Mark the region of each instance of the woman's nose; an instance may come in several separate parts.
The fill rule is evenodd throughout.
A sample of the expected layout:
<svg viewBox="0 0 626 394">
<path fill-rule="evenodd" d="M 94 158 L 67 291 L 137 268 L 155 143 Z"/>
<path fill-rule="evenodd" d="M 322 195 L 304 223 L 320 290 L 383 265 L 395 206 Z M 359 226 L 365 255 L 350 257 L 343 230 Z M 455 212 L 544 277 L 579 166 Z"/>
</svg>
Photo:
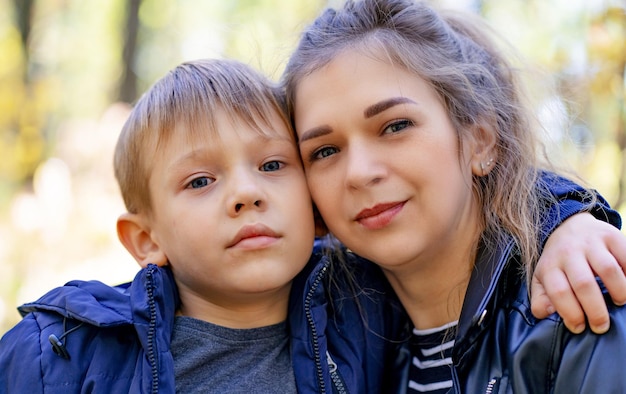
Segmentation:
<svg viewBox="0 0 626 394">
<path fill-rule="evenodd" d="M 348 187 L 356 189 L 370 186 L 379 183 L 385 177 L 387 172 L 384 163 L 384 158 L 380 156 L 380 152 L 376 148 L 376 147 L 366 143 L 361 143 L 350 146 L 347 152 L 347 161 L 345 177 L 345 182 Z"/>
</svg>

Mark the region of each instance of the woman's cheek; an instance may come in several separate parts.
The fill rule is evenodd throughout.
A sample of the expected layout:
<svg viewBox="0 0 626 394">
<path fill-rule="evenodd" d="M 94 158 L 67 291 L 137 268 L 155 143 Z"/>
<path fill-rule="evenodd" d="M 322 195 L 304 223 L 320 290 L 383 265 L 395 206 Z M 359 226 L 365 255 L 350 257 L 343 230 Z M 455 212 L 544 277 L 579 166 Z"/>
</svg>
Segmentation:
<svg viewBox="0 0 626 394">
<path fill-rule="evenodd" d="M 320 213 L 324 217 L 324 221 L 328 217 L 332 218 L 331 213 L 334 207 L 339 205 L 338 200 L 336 205 L 331 203 L 334 196 L 331 191 L 333 188 L 321 179 L 307 172 L 307 184 L 313 201 L 316 205 Z"/>
</svg>

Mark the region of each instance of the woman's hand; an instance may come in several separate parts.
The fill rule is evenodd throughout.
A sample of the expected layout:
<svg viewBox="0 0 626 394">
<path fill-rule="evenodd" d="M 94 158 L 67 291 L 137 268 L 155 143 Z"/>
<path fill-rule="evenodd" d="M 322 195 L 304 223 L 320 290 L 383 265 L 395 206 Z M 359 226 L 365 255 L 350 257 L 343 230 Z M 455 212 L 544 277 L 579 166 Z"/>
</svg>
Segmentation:
<svg viewBox="0 0 626 394">
<path fill-rule="evenodd" d="M 592 331 L 598 334 L 605 333 L 609 328 L 610 322 L 606 303 L 595 277 L 600 277 L 616 305 L 626 305 L 626 235 L 610 224 L 598 220 L 589 213 L 579 213 L 569 218 L 556 228 L 547 241 L 531 281 L 531 305 L 533 315 L 538 318 L 544 318 L 556 311 L 562 318 L 567 328 L 574 333 L 580 333 L 586 328 L 585 315 Z"/>
</svg>

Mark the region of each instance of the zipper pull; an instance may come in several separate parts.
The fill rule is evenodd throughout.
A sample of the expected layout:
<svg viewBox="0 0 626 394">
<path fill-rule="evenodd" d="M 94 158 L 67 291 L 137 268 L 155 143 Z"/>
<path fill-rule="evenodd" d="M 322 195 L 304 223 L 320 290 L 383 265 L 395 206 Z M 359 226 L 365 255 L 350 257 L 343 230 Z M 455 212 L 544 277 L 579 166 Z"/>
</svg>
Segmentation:
<svg viewBox="0 0 626 394">
<path fill-rule="evenodd" d="M 492 378 L 488 383 L 485 393 L 486 394 L 490 394 L 494 393 L 494 389 L 497 383 L 497 380 L 494 378 Z"/>
<path fill-rule="evenodd" d="M 348 392 L 344 382 L 339 373 L 337 365 L 331 357 L 329 351 L 326 352 L 327 358 L 327 362 L 329 369 L 330 376 L 333 384 L 333 393 L 338 394 L 347 394 Z"/>
<path fill-rule="evenodd" d="M 330 373 L 334 373 L 337 369 L 337 365 L 331 357 L 328 351 L 326 352 L 327 358 L 327 365 L 328 363 Z"/>
</svg>

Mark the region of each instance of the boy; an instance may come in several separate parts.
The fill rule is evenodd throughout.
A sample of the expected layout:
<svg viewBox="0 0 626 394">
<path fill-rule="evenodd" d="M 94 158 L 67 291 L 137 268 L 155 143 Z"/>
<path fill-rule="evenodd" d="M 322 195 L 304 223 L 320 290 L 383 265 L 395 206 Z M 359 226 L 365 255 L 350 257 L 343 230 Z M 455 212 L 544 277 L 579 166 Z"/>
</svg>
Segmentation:
<svg viewBox="0 0 626 394">
<path fill-rule="evenodd" d="M 128 392 L 210 392 L 296 392 L 286 321 L 291 281 L 304 268 L 312 253 L 314 237 L 313 211 L 294 137 L 283 114 L 278 91 L 251 68 L 233 61 L 204 60 L 182 64 L 154 85 L 137 103 L 123 129 L 114 154 L 115 172 L 128 212 L 118 218 L 117 229 L 121 241 L 142 268 L 132 283 L 114 289 L 99 282 L 74 281 L 47 294 L 35 304 L 27 304 L 19 309 L 24 314 L 34 311 L 3 339 L 3 380 L 16 379 L 10 385 L 21 392 L 81 391 L 117 393 Z"/>
</svg>

